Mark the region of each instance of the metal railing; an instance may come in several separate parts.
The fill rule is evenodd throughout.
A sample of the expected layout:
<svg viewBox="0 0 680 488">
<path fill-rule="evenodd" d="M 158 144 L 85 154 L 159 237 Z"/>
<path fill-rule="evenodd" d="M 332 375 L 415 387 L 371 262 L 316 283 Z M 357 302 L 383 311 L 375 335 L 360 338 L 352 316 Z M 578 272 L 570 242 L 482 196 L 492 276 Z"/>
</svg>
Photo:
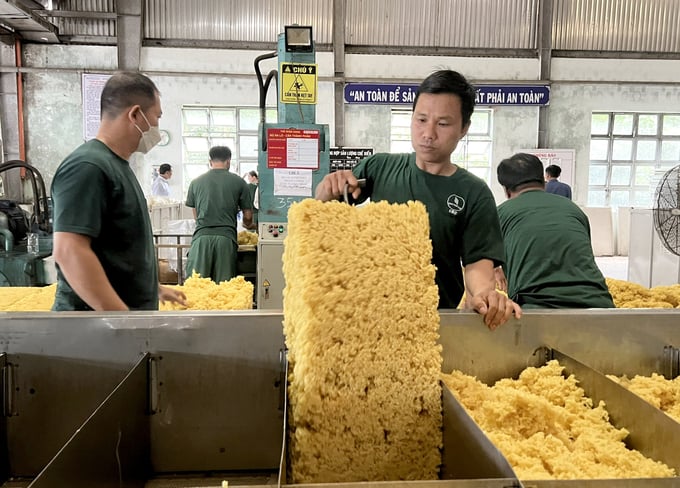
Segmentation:
<svg viewBox="0 0 680 488">
<path fill-rule="evenodd" d="M 177 275 L 177 284 L 179 285 L 183 284 L 185 279 L 184 272 L 184 267 L 183 263 L 184 259 L 184 250 L 191 247 L 190 243 L 186 244 L 182 242 L 182 238 L 191 238 L 192 234 L 154 234 L 154 242 L 156 253 L 156 260 L 160 260 L 159 251 L 161 249 L 176 249 L 177 263 L 176 267 Z M 174 243 L 159 243 L 160 238 L 173 238 L 177 241 Z"/>
</svg>

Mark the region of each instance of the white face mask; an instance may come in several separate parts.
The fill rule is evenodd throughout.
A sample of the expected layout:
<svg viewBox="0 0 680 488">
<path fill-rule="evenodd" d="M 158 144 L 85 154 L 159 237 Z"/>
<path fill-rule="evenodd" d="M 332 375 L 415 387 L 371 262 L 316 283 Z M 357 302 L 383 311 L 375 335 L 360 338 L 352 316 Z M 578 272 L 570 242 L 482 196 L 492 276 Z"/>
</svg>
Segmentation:
<svg viewBox="0 0 680 488">
<path fill-rule="evenodd" d="M 149 151 L 161 141 L 161 135 L 158 126 L 151 126 L 142 110 L 142 115 L 149 126 L 149 129 L 146 131 L 142 131 L 139 126 L 135 125 L 135 126 L 139 131 L 142 135 L 137 148 L 136 151 L 145 154 Z"/>
</svg>

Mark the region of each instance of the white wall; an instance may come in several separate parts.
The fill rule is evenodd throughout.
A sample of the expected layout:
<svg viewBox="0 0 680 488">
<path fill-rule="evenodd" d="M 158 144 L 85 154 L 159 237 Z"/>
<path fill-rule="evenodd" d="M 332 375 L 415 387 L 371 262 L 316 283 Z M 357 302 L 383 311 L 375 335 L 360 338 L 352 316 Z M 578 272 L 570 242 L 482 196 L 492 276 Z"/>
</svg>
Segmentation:
<svg viewBox="0 0 680 488">
<path fill-rule="evenodd" d="M 680 60 L 612 60 L 568 59 L 554 58 L 553 62 L 548 134 L 549 147 L 576 149 L 574 196 L 577 204 L 587 204 L 590 115 L 593 110 L 667 111 L 680 108 L 680 83 L 675 79 L 680 71 Z M 24 74 L 27 159 L 42 171 L 48 184 L 59 162 L 82 141 L 82 110 L 80 81 L 82 71 L 107 72 L 113 70 L 116 62 L 116 49 L 112 47 L 52 45 L 27 45 L 24 50 L 25 66 L 41 70 Z M 133 161 L 143 182 L 148 179 L 151 165 L 166 161 L 178 163 L 181 159 L 181 106 L 187 104 L 257 106 L 259 98 L 253 62 L 261 52 L 202 49 L 146 47 L 142 49 L 142 70 L 150 75 L 161 91 L 163 112 L 161 127 L 171 134 L 168 146 L 155 148 L 141 161 Z M 536 82 L 539 70 L 538 60 L 521 58 L 468 58 L 429 56 L 390 56 L 349 54 L 346 58 L 346 76 L 348 81 L 417 82 L 435 69 L 448 68 L 459 70 L 473 83 Z M 493 165 L 522 148 L 536 147 L 539 109 L 535 107 L 494 107 Z M 345 146 L 371 146 L 377 151 L 389 151 L 390 107 L 372 105 L 345 105 Z M 329 124 L 332 145 L 334 143 L 334 102 L 332 53 L 317 53 L 319 75 L 317 123 Z M 182 178 L 181 167 L 176 164 L 172 184 L 175 193 L 180 193 Z M 276 59 L 262 62 L 263 74 L 276 67 Z M 492 187 L 498 202 L 505 200 L 495 178 Z M 275 96 L 271 88 L 268 103 L 274 106 Z"/>
</svg>

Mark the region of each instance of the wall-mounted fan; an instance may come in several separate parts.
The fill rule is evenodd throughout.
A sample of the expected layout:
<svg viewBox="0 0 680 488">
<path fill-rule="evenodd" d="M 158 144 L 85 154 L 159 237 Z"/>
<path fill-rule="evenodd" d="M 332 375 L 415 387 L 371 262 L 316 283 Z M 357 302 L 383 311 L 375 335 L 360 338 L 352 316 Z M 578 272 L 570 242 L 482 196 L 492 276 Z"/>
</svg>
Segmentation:
<svg viewBox="0 0 680 488">
<path fill-rule="evenodd" d="M 657 187 L 655 197 L 653 210 L 654 222 L 655 228 L 664 246 L 673 254 L 680 256 L 680 164 L 665 173 Z"/>
</svg>

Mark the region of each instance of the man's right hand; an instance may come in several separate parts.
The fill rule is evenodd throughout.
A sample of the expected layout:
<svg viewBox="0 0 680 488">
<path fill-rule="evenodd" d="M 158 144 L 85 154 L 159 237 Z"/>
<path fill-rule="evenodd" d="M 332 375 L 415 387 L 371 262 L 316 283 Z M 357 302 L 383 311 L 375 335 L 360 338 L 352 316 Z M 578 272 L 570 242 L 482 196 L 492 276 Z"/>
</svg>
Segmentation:
<svg viewBox="0 0 680 488">
<path fill-rule="evenodd" d="M 329 174 L 316 186 L 315 198 L 322 201 L 327 201 L 336 200 L 343 196 L 344 189 L 346 184 L 348 185 L 348 194 L 351 194 L 355 200 L 360 196 L 361 192 L 357 179 L 350 170 L 341 170 Z"/>
</svg>

